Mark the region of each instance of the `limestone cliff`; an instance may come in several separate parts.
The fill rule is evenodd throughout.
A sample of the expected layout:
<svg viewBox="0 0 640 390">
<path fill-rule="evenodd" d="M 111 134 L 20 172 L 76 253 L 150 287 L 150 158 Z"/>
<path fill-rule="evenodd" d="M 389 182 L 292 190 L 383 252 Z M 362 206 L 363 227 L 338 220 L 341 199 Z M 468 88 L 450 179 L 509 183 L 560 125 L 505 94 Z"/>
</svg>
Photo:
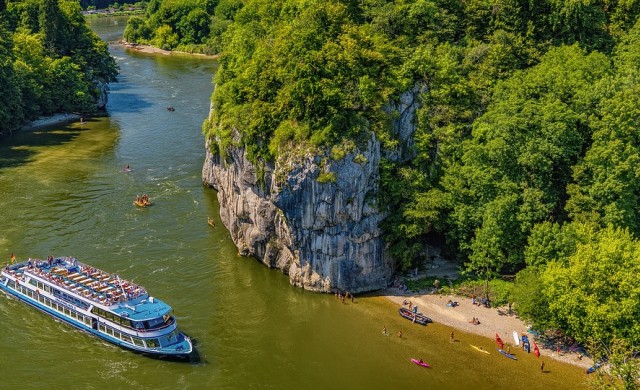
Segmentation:
<svg viewBox="0 0 640 390">
<path fill-rule="evenodd" d="M 97 91 L 99 92 L 96 101 L 96 106 L 98 110 L 105 110 L 108 101 L 109 85 L 108 83 L 99 80 L 95 80 L 94 83 Z"/>
<path fill-rule="evenodd" d="M 259 175 L 256 168 L 246 157 L 244 149 L 232 146 L 223 162 L 219 154 L 213 154 L 207 144 L 206 158 L 203 168 L 203 182 L 218 191 L 221 217 L 241 255 L 253 256 L 269 266 L 278 268 L 288 275 L 291 283 L 309 290 L 330 292 L 336 288 L 353 292 L 370 291 L 386 287 L 393 271 L 393 264 L 385 255 L 380 222 L 385 218 L 377 204 L 379 185 L 379 165 L 382 152 L 379 143 L 372 134 L 365 146 L 353 150 L 343 158 L 335 161 L 328 157 L 328 152 L 309 155 L 282 155 L 278 161 L 263 168 Z M 385 109 L 395 116 L 394 129 L 401 141 L 398 150 L 385 152 L 393 158 L 400 159 L 411 155 L 411 139 L 415 128 L 414 119 L 418 101 L 419 87 L 401 95 L 397 103 L 390 103 Z M 318 180 L 320 176 L 330 180 Z"/>
</svg>

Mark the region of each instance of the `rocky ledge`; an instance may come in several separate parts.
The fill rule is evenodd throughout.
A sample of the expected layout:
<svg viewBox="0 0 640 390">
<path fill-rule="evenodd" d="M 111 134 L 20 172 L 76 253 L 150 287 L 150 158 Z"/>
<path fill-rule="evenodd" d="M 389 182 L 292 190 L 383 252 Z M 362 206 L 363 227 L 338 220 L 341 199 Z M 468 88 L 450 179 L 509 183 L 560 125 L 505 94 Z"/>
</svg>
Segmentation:
<svg viewBox="0 0 640 390">
<path fill-rule="evenodd" d="M 247 158 L 244 148 L 233 147 L 228 150 L 224 160 L 207 145 L 206 158 L 203 168 L 203 182 L 217 190 L 221 217 L 241 255 L 254 257 L 270 267 L 278 268 L 288 275 L 292 284 L 309 290 L 327 292 L 338 289 L 355 293 L 386 288 L 393 274 L 394 264 L 385 254 L 380 223 L 385 218 L 377 204 L 379 185 L 380 144 L 372 134 L 366 144 L 336 161 L 321 153 L 309 154 L 293 153 L 289 156 L 281 156 L 278 161 L 258 170 Z M 398 101 L 387 106 L 387 111 L 396 113 L 395 130 L 403 145 L 396 151 L 385 151 L 385 156 L 396 159 L 403 159 L 410 155 L 411 139 L 415 130 L 414 117 L 420 91 L 417 87 L 402 95 Z"/>
</svg>

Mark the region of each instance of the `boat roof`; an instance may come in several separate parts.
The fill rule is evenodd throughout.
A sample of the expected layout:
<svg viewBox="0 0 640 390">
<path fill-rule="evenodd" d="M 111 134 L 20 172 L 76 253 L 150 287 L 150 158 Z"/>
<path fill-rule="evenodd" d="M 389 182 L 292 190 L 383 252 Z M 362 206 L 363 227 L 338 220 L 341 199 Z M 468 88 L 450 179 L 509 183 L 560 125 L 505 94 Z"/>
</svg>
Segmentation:
<svg viewBox="0 0 640 390">
<path fill-rule="evenodd" d="M 76 294 L 90 301 L 107 307 L 110 311 L 133 320 L 142 320 L 160 317 L 170 312 L 172 308 L 162 301 L 150 296 L 143 287 L 121 278 L 116 274 L 111 274 L 91 266 L 78 262 L 75 258 L 65 257 L 59 257 L 46 260 L 34 259 L 7 266 L 4 271 L 15 276 L 29 275 L 45 280 L 51 284 Z"/>
<path fill-rule="evenodd" d="M 138 299 L 137 302 L 131 302 L 124 304 L 119 304 L 115 307 L 110 308 L 114 313 L 132 320 L 138 320 L 140 321 L 164 316 L 166 314 L 170 313 L 171 307 L 165 303 L 153 297 L 149 297 L 145 299 Z"/>
</svg>

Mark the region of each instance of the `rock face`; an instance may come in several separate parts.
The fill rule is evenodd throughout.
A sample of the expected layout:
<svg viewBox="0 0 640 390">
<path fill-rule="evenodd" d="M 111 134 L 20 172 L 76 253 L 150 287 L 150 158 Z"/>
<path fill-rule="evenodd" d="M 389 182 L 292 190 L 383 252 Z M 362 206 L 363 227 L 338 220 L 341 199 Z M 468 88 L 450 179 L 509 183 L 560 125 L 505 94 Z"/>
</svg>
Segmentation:
<svg viewBox="0 0 640 390">
<path fill-rule="evenodd" d="M 108 83 L 102 81 L 96 80 L 94 82 L 95 86 L 99 92 L 99 94 L 96 101 L 96 105 L 98 110 L 104 110 L 107 104 L 108 99 L 109 85 Z"/>
<path fill-rule="evenodd" d="M 292 284 L 310 290 L 327 292 L 339 289 L 357 293 L 385 288 L 391 277 L 394 265 L 385 255 L 380 222 L 385 218 L 377 204 L 379 185 L 380 144 L 372 134 L 365 146 L 353 151 L 336 162 L 325 155 L 283 156 L 277 161 L 259 170 L 247 159 L 243 148 L 232 147 L 223 161 L 219 155 L 212 153 L 208 143 L 203 171 L 203 182 L 217 190 L 221 217 L 240 253 L 247 256 L 254 256 L 268 266 L 280 269 L 288 275 Z M 411 155 L 411 141 L 415 128 L 414 120 L 419 87 L 402 95 L 397 103 L 391 103 L 385 108 L 389 112 L 396 111 L 395 131 L 401 140 L 399 150 L 388 152 L 392 158 L 401 159 Z"/>
</svg>

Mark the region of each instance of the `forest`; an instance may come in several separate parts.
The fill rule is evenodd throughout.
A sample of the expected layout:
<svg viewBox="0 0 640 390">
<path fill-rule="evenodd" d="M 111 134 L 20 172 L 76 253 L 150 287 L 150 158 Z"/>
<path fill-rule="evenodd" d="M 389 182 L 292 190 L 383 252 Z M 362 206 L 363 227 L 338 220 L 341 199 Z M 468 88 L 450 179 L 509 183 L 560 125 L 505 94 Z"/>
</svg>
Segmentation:
<svg viewBox="0 0 640 390">
<path fill-rule="evenodd" d="M 399 271 L 409 270 L 423 261 L 425 245 L 438 245 L 470 277 L 485 281 L 510 277 L 514 280 L 509 299 L 520 316 L 539 329 L 558 329 L 613 362 L 612 373 L 632 388 L 637 387 L 638 363 L 627 358 L 640 350 L 640 259 L 640 0 L 280 0 L 150 0 L 143 17 L 130 17 L 124 39 L 168 49 L 221 55 L 213 96 L 214 114 L 203 129 L 221 155 L 232 144 L 243 146 L 258 167 L 295 148 L 332 150 L 335 159 L 373 133 L 387 151 L 398 147 L 398 136 L 392 129 L 394 114 L 384 108 L 414 86 L 421 90 L 412 157 L 402 161 L 382 160 L 381 187 L 378 206 L 389 213 L 383 226 L 389 254 L 397 261 Z M 98 91 L 94 81 L 114 81 L 118 70 L 104 43 L 89 30 L 81 14 L 80 2 L 72 0 L 0 0 L 0 133 L 10 131 L 39 116 L 57 112 L 94 112 Z"/>
<path fill-rule="evenodd" d="M 0 86 L 0 134 L 20 128 L 24 123 L 40 116 L 60 112 L 94 113 L 97 109 L 96 101 L 100 93 L 95 81 L 107 82 L 114 81 L 117 74 L 117 67 L 114 59 L 109 55 L 106 44 L 90 31 L 82 15 L 79 2 L 71 0 L 0 0 Z"/>
<path fill-rule="evenodd" d="M 216 111 L 203 129 L 221 155 L 231 143 L 243 146 L 258 167 L 295 147 L 337 150 L 358 143 L 372 132 L 387 150 L 397 149 L 398 139 L 391 126 L 394 116 L 383 107 L 417 85 L 421 91 L 413 157 L 404 161 L 383 160 L 379 206 L 389 211 L 384 227 L 386 243 L 400 270 L 411 269 L 422 260 L 425 244 L 438 245 L 461 266 L 467 276 L 487 281 L 511 275 L 514 281 L 509 299 L 520 315 L 539 329 L 558 329 L 614 362 L 612 373 L 632 388 L 637 387 L 637 364 L 626 358 L 640 349 L 640 282 L 634 273 L 640 271 L 640 1 L 634 0 L 395 0 L 301 0 L 150 1 L 146 19 L 133 19 L 128 29 L 131 40 L 138 34 L 148 41 L 173 47 L 193 43 L 207 46 L 208 51 L 222 54 L 212 101 Z"/>
</svg>

